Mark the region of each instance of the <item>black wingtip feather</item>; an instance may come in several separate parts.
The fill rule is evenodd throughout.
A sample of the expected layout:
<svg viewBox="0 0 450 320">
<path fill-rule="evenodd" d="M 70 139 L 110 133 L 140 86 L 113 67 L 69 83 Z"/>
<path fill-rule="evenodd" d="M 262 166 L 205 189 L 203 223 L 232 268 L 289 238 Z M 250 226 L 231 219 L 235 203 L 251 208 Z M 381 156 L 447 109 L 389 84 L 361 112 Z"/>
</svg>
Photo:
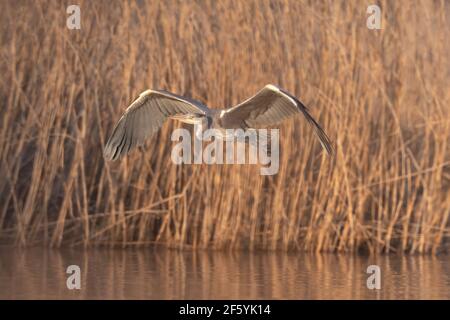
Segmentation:
<svg viewBox="0 0 450 320">
<path fill-rule="evenodd" d="M 124 123 L 125 119 L 123 116 L 116 125 L 104 148 L 103 155 L 106 161 L 115 161 L 121 158 L 121 150 L 126 142 L 126 132 L 124 132 Z M 118 139 L 119 136 L 119 141 Z"/>
<path fill-rule="evenodd" d="M 313 129 L 321 144 L 329 156 L 334 156 L 335 152 L 331 142 L 328 136 L 314 118 L 310 115 L 306 106 L 300 101 L 296 98 L 292 96 L 291 96 L 296 102 L 298 105 L 299 109 L 305 117 Z"/>
</svg>

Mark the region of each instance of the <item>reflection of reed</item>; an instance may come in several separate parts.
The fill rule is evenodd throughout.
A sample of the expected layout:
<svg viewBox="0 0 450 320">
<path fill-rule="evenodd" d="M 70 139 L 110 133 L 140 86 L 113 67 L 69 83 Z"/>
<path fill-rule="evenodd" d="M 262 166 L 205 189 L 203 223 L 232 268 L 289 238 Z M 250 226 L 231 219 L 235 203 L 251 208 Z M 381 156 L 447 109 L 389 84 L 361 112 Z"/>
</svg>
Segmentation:
<svg viewBox="0 0 450 320">
<path fill-rule="evenodd" d="M 2 249 L 0 264 L 0 298 L 13 299 L 27 298 L 110 299 L 305 299 L 424 299 L 450 298 L 450 266 L 446 257 L 433 257 L 413 256 L 409 257 L 387 256 L 368 257 L 348 255 L 326 255 L 256 253 L 252 254 L 215 252 L 184 252 L 173 250 L 117 250 L 113 249 L 78 251 L 68 250 L 61 251 L 33 249 L 15 251 Z M 82 291 L 66 289 L 66 267 L 71 264 L 80 265 L 82 272 Z M 371 264 L 380 265 L 382 272 L 382 289 L 378 291 L 366 289 L 366 267 Z"/>
</svg>

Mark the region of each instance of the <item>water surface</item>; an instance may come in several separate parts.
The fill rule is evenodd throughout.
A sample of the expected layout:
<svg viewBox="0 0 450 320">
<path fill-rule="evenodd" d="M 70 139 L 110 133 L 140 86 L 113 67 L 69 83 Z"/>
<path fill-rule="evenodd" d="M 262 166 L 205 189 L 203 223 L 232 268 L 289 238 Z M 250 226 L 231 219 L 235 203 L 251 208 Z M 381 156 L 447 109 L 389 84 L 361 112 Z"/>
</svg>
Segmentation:
<svg viewBox="0 0 450 320">
<path fill-rule="evenodd" d="M 321 254 L 220 252 L 200 252 L 169 250 L 153 248 L 131 249 L 68 249 L 56 250 L 35 248 L 21 249 L 0 247 L 0 299 L 7 299 L 450 299 L 450 256 L 369 256 Z M 66 284 L 67 277 L 66 270 L 69 265 L 79 265 L 81 272 L 81 290 L 68 290 Z M 381 269 L 381 290 L 368 290 L 366 283 L 368 276 L 366 270 L 369 265 L 378 265 Z"/>
</svg>

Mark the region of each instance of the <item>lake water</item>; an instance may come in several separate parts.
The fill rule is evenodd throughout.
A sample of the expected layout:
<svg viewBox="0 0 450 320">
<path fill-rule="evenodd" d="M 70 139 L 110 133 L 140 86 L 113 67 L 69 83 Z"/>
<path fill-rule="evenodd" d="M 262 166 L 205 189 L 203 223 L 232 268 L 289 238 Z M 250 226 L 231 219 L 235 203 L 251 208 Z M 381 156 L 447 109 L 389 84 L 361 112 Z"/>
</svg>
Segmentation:
<svg viewBox="0 0 450 320">
<path fill-rule="evenodd" d="M 56 250 L 35 248 L 23 249 L 2 247 L 0 251 L 0 299 L 450 299 L 450 256 L 367 256 L 324 254 L 222 252 L 195 252 L 151 248 L 133 249 L 70 249 Z M 66 270 L 69 265 L 80 266 L 81 290 L 69 290 L 66 285 L 67 277 Z M 367 289 L 368 265 L 379 265 L 381 273 L 381 289 Z"/>
</svg>

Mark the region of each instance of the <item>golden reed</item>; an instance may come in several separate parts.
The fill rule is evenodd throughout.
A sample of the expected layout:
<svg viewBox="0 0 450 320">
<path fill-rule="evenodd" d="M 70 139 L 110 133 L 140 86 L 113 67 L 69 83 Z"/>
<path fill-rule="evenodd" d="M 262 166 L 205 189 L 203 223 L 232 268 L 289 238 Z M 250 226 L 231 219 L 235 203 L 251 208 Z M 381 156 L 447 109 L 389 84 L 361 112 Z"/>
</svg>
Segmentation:
<svg viewBox="0 0 450 320">
<path fill-rule="evenodd" d="M 0 1 L 1 40 L 0 55 L 0 240 L 18 245 L 137 245 L 158 244 L 171 247 L 198 248 L 333 251 L 408 252 L 438 252 L 448 248 L 450 233 L 450 80 L 449 3 L 445 1 L 419 1 L 412 3 L 379 0 L 382 11 L 382 30 L 370 30 L 366 27 L 367 5 L 360 1 L 198 1 L 79 1 L 81 12 L 81 30 L 66 29 L 66 4 L 58 1 Z M 149 88 L 161 88 L 201 100 L 211 106 L 230 106 L 250 96 L 267 83 L 275 83 L 301 98 L 332 139 L 336 150 L 333 160 L 325 156 L 310 129 L 300 116 L 282 124 L 280 170 L 276 176 L 261 176 L 255 165 L 174 165 L 170 159 L 170 133 L 176 126 L 170 122 L 143 147 L 119 163 L 104 163 L 101 147 L 124 108 L 142 91 Z"/>
</svg>

